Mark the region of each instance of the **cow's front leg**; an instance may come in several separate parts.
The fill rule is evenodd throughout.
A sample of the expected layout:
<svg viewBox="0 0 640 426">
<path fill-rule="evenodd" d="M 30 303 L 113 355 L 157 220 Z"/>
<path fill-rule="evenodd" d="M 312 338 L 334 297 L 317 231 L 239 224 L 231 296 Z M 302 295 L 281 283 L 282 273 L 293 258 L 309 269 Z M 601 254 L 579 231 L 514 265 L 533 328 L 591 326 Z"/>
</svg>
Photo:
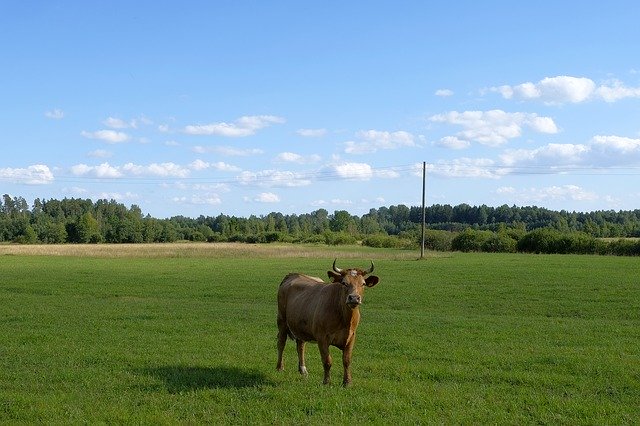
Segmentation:
<svg viewBox="0 0 640 426">
<path fill-rule="evenodd" d="M 354 346 L 354 339 L 352 339 L 343 350 L 343 366 L 344 370 L 343 379 L 343 386 L 349 386 L 352 380 L 350 367 L 351 363 L 353 346 Z"/>
<path fill-rule="evenodd" d="M 307 369 L 305 363 L 305 341 L 298 339 L 297 341 L 296 339 L 298 357 L 299 361 L 299 373 L 306 377 L 308 374 Z"/>
<path fill-rule="evenodd" d="M 332 359 L 329 350 L 329 346 L 328 342 L 324 342 L 318 341 L 318 345 L 320 350 L 320 353 L 324 368 L 324 375 L 323 384 L 330 384 L 330 371 L 332 363 Z"/>
</svg>

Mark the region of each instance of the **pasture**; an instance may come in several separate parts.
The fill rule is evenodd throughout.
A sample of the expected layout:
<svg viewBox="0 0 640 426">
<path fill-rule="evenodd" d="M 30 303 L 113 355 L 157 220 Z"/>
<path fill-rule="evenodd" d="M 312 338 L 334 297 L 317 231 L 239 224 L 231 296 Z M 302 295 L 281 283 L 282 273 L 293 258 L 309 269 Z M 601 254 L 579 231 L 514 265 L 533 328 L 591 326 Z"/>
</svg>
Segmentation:
<svg viewBox="0 0 640 426">
<path fill-rule="evenodd" d="M 432 253 L 422 262 L 411 252 L 363 248 L 274 245 L 180 244 L 124 246 L 0 246 L 0 423 L 67 423 L 366 424 L 638 424 L 640 417 L 640 267 L 638 258 L 558 255 Z M 322 386 L 322 367 L 316 344 L 307 344 L 308 379 L 299 376 L 294 343 L 289 341 L 285 350 L 285 372 L 276 372 L 276 288 L 286 273 L 297 271 L 325 278 L 335 256 L 340 267 L 365 266 L 373 258 L 381 283 L 366 291 L 352 365 L 353 387 L 342 389 L 340 352 L 333 347 L 332 385 Z"/>
</svg>

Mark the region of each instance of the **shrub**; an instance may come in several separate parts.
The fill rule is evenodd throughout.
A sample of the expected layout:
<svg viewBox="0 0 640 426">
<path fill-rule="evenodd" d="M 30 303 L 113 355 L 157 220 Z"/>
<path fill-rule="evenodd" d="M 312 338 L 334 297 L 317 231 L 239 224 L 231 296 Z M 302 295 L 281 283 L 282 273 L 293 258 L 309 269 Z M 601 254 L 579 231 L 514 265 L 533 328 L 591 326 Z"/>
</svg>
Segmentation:
<svg viewBox="0 0 640 426">
<path fill-rule="evenodd" d="M 328 231 L 324 233 L 325 244 L 330 245 L 349 245 L 356 244 L 357 240 L 355 236 L 348 234 L 344 232 L 332 232 Z"/>
<path fill-rule="evenodd" d="M 464 252 L 481 251 L 484 243 L 495 234 L 490 231 L 480 231 L 469 228 L 464 231 L 452 239 L 452 249 L 455 250 Z"/>
<path fill-rule="evenodd" d="M 483 252 L 501 252 L 512 253 L 516 252 L 517 246 L 517 241 L 511 237 L 505 232 L 501 232 L 494 234 L 482 243 L 481 248 Z"/>
<path fill-rule="evenodd" d="M 452 242 L 454 237 L 453 233 L 448 231 L 436 230 L 429 229 L 425 231 L 425 248 L 430 250 L 441 251 L 452 251 Z"/>
</svg>

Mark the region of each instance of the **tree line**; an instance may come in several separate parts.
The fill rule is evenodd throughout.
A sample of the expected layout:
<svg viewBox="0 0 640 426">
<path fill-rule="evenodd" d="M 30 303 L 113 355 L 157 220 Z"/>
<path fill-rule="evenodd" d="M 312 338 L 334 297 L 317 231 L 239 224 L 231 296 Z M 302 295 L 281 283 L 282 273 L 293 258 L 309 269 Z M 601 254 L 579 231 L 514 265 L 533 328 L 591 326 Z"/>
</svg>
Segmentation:
<svg viewBox="0 0 640 426">
<path fill-rule="evenodd" d="M 30 205 L 23 197 L 11 197 L 5 193 L 0 201 L 0 242 L 31 243 L 139 243 L 188 241 L 233 241 L 253 243 L 292 242 L 339 244 L 351 244 L 359 242 L 370 246 L 412 248 L 419 247 L 421 235 L 422 208 L 418 206 L 395 205 L 371 209 L 361 216 L 351 214 L 345 210 L 337 210 L 331 213 L 322 208 L 306 214 L 285 214 L 273 212 L 266 215 L 243 217 L 224 215 L 191 217 L 177 216 L 166 219 L 158 219 L 144 214 L 137 205 L 126 206 L 113 200 L 93 200 L 76 198 L 54 199 L 37 199 Z M 534 206 L 521 207 L 504 205 L 500 207 L 436 204 L 425 208 L 427 248 L 439 250 L 520 251 L 537 251 L 524 247 L 524 237 L 538 230 L 557 235 L 578 235 L 588 239 L 640 237 L 640 210 L 579 212 L 556 211 Z"/>
</svg>

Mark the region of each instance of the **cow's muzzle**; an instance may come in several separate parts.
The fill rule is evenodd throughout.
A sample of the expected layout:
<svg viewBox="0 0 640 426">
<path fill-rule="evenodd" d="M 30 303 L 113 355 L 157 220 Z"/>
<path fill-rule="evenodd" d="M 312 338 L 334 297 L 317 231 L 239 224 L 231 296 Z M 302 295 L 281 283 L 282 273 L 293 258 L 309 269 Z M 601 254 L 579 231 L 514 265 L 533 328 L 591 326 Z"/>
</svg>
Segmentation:
<svg viewBox="0 0 640 426">
<path fill-rule="evenodd" d="M 346 304 L 353 308 L 354 307 L 359 306 L 362 302 L 362 298 L 360 295 L 356 294 L 349 294 L 347 297 Z"/>
</svg>

